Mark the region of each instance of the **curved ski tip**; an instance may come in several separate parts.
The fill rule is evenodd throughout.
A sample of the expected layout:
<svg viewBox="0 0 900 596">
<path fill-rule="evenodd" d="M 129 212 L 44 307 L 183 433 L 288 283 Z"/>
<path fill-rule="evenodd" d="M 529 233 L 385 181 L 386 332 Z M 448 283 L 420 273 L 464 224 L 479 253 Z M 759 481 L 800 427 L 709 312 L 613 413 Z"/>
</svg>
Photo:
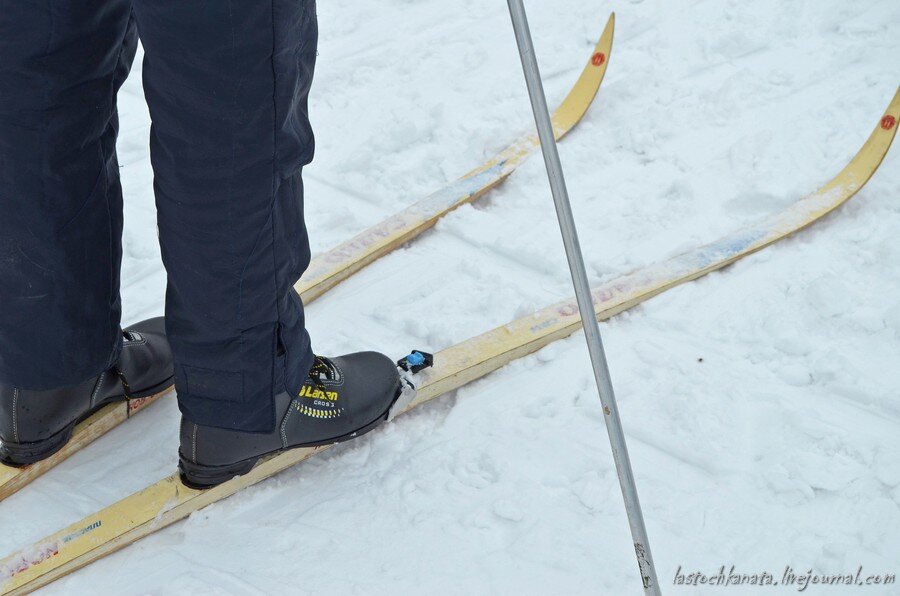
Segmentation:
<svg viewBox="0 0 900 596">
<path fill-rule="evenodd" d="M 608 33 L 611 37 L 613 35 L 615 27 L 615 13 L 614 11 L 609 14 L 607 23 L 605 26 L 603 33 L 601 37 L 605 37 Z"/>
<path fill-rule="evenodd" d="M 615 13 L 614 11 L 609 14 L 608 20 L 603 32 L 602 37 L 604 38 L 608 36 L 610 49 L 611 47 L 614 36 L 616 18 L 615 17 Z"/>
<path fill-rule="evenodd" d="M 891 101 L 886 111 L 886 114 L 891 114 L 895 113 L 900 112 L 900 86 L 898 86 L 894 96 Z"/>
<path fill-rule="evenodd" d="M 594 51 L 589 62 L 589 67 L 591 64 L 595 67 L 605 65 L 606 59 L 611 52 L 614 38 L 615 20 L 615 13 L 611 12 L 603 30 L 595 43 Z M 604 60 L 599 62 L 595 60 L 598 54 L 604 56 Z"/>
<path fill-rule="evenodd" d="M 594 46 L 579 77 L 562 103 L 558 105 L 552 114 L 552 118 L 557 140 L 566 135 L 583 117 L 592 103 L 601 85 L 607 69 L 612 49 L 614 33 L 614 13 L 611 13 L 607 23 L 601 35 Z"/>
</svg>

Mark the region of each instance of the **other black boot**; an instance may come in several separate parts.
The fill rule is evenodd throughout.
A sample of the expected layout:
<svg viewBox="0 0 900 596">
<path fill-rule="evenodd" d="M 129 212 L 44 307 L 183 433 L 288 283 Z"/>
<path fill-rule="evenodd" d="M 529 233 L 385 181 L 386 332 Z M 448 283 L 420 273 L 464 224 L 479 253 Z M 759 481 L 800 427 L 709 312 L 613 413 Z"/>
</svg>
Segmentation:
<svg viewBox="0 0 900 596">
<path fill-rule="evenodd" d="M 252 433 L 197 425 L 183 418 L 181 428 L 180 469 L 183 482 L 194 488 L 209 488 L 248 472 L 265 456 L 295 448 L 337 443 L 357 437 L 373 429 L 388 418 L 392 406 L 401 393 L 401 381 L 397 366 L 385 355 L 374 352 L 363 352 L 332 358 L 317 356 L 308 378 L 295 397 L 285 392 L 276 396 L 277 425 L 272 433 Z"/>
<path fill-rule="evenodd" d="M 13 466 L 29 465 L 50 457 L 64 447 L 71 438 L 76 425 L 110 403 L 156 395 L 169 389 L 173 384 L 174 371 L 172 353 L 165 334 L 164 319 L 159 317 L 136 324 L 123 331 L 123 349 L 116 365 L 99 375 L 74 386 L 42 391 L 25 390 L 0 385 L 0 463 Z"/>
</svg>

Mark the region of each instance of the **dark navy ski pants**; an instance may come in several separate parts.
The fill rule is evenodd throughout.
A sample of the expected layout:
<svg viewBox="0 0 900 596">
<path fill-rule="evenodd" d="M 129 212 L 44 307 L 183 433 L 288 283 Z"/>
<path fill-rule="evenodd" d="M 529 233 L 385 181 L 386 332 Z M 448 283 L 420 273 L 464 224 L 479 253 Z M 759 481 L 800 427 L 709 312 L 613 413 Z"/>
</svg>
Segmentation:
<svg viewBox="0 0 900 596">
<path fill-rule="evenodd" d="M 312 160 L 314 145 L 307 105 L 317 46 L 316 0 L 0 0 L 0 383 L 35 390 L 75 385 L 116 364 L 122 344 L 120 329 L 120 283 L 122 200 L 115 146 L 117 132 L 116 93 L 131 67 L 139 33 L 145 52 L 143 71 L 145 93 L 152 117 L 151 150 L 161 250 L 168 277 L 166 305 L 167 330 L 176 358 L 176 384 L 181 410 L 188 419 L 199 424 L 250 431 L 271 431 L 275 426 L 274 394 L 298 391 L 313 361 L 301 303 L 292 286 L 309 264 L 310 254 L 303 213 L 302 167 Z"/>
</svg>

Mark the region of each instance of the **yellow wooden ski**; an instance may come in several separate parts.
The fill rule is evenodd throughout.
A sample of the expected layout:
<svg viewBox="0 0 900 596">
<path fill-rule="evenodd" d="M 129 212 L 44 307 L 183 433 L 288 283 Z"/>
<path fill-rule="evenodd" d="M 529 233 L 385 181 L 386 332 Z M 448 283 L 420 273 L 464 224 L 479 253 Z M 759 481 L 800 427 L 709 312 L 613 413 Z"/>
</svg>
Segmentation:
<svg viewBox="0 0 900 596">
<path fill-rule="evenodd" d="M 176 473 L 0 561 L 0 588 L 3 594 L 21 594 L 29 592 L 186 517 L 191 513 L 288 468 L 329 447 L 294 450 L 265 459 L 247 474 L 205 491 L 194 490 L 183 485 Z M 812 224 L 853 197 L 875 172 L 886 154 L 895 135 L 900 114 L 900 93 L 899 89 L 865 145 L 841 172 L 823 187 L 781 212 L 719 240 L 603 284 L 593 291 L 596 317 L 603 320 L 676 286 L 726 266 Z M 405 411 L 452 391 L 552 342 L 570 335 L 581 328 L 580 316 L 574 299 L 570 299 L 443 350 L 434 356 L 434 367 L 417 374 L 418 394 Z"/>
<path fill-rule="evenodd" d="M 315 257 L 301 280 L 295 286 L 305 304 L 310 303 L 343 280 L 425 231 L 453 209 L 479 198 L 501 183 L 539 147 L 537 135 L 533 134 L 519 139 L 483 165 L 440 190 L 366 230 L 344 243 Z M 111 404 L 78 425 L 70 442 L 59 452 L 38 464 L 16 469 L 0 464 L 0 501 L 21 489 L 35 479 L 129 418 L 165 393 L 126 403 Z M 559 140 L 578 124 L 594 100 L 606 72 L 612 47 L 615 19 L 612 13 L 584 69 L 568 95 L 552 115 L 556 136 Z"/>
</svg>

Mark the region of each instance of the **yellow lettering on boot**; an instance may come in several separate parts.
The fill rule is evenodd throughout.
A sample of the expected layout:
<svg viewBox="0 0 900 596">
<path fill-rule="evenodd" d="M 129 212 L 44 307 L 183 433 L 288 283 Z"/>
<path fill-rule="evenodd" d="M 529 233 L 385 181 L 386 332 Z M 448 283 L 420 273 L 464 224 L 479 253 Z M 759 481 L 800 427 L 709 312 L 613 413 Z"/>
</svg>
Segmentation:
<svg viewBox="0 0 900 596">
<path fill-rule="evenodd" d="M 332 401 L 338 401 L 340 393 L 332 391 L 324 391 L 312 387 L 308 385 L 303 385 L 300 390 L 299 397 Z"/>
</svg>

